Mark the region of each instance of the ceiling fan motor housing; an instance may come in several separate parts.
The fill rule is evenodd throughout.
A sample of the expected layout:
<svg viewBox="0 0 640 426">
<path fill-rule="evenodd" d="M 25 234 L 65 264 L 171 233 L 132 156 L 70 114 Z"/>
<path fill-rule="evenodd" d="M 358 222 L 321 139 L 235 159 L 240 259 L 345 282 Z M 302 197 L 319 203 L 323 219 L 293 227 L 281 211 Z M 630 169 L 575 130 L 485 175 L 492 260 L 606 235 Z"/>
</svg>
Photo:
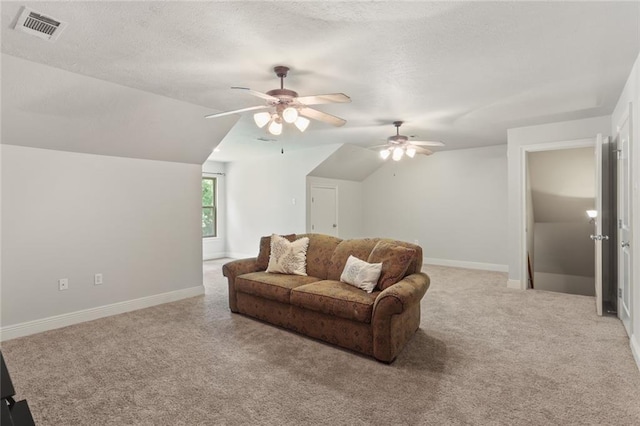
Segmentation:
<svg viewBox="0 0 640 426">
<path fill-rule="evenodd" d="M 395 135 L 387 138 L 388 143 L 397 145 L 401 145 L 407 143 L 408 141 L 408 137 L 403 135 Z"/>
<path fill-rule="evenodd" d="M 279 103 L 291 103 L 294 99 L 298 97 L 298 93 L 292 90 L 286 89 L 274 89 L 267 92 L 268 95 L 275 97 L 279 99 Z"/>
</svg>

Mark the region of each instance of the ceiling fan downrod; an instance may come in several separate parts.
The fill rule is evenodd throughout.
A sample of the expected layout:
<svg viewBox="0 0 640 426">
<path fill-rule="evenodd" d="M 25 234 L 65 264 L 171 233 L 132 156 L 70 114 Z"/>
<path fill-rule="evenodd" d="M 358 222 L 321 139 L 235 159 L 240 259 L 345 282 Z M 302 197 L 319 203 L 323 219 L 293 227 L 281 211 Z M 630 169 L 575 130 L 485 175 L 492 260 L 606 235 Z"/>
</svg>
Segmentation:
<svg viewBox="0 0 640 426">
<path fill-rule="evenodd" d="M 274 71 L 281 81 L 281 85 L 280 90 L 284 89 L 284 79 L 287 75 L 289 68 L 285 66 L 274 66 Z"/>
</svg>

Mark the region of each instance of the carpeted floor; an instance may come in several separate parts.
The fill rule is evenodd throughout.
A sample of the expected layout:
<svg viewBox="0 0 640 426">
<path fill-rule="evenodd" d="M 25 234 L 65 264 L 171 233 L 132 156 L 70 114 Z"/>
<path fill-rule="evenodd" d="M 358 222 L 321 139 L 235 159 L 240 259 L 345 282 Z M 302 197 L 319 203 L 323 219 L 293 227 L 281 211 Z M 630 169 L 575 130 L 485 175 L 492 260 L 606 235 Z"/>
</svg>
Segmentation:
<svg viewBox="0 0 640 426">
<path fill-rule="evenodd" d="M 27 398 L 38 425 L 438 425 L 452 424 L 479 425 L 640 425 L 640 374 L 630 352 L 629 342 L 620 322 L 616 318 L 596 316 L 593 298 L 548 292 L 508 290 L 504 273 L 427 266 L 433 283 L 422 302 L 423 315 L 420 329 L 392 366 L 229 312 L 226 298 L 226 284 L 220 272 L 221 261 L 205 262 L 206 295 L 5 342 L 1 346 L 20 398 Z"/>
</svg>

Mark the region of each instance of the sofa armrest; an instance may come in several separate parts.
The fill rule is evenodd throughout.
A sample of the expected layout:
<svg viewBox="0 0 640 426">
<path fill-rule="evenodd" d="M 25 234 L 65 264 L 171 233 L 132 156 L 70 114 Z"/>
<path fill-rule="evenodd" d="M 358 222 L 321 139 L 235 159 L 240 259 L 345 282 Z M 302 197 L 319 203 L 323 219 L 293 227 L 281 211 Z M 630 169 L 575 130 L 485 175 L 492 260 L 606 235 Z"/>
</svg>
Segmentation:
<svg viewBox="0 0 640 426">
<path fill-rule="evenodd" d="M 407 307 L 420 302 L 430 285 L 430 281 L 429 276 L 424 273 L 416 273 L 405 277 L 405 278 L 381 292 L 376 299 L 373 309 L 373 319 L 377 316 L 388 316 L 402 313 Z"/>
<path fill-rule="evenodd" d="M 224 276 L 227 277 L 229 290 L 228 294 L 229 300 L 229 307 L 232 312 L 238 312 L 236 299 L 235 282 L 236 277 L 245 274 L 262 270 L 258 264 L 257 258 L 248 258 L 244 259 L 240 259 L 229 262 L 223 265 L 222 270 Z"/>
<path fill-rule="evenodd" d="M 374 357 L 385 362 L 392 362 L 419 326 L 420 320 L 420 302 L 430 285 L 430 277 L 424 273 L 414 273 L 406 277 L 397 283 L 387 288 L 378 295 L 374 304 L 372 316 L 373 345 Z"/>
</svg>

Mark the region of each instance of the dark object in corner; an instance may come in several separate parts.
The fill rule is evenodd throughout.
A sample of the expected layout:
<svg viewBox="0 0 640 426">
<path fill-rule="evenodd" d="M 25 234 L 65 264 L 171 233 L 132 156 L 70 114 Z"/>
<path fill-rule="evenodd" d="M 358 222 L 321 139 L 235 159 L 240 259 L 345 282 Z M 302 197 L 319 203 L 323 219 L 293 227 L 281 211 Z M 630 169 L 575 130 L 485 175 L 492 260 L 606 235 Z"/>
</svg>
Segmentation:
<svg viewBox="0 0 640 426">
<path fill-rule="evenodd" d="M 3 355 L 0 350 L 0 375 L 1 383 L 0 390 L 2 402 L 0 406 L 0 423 L 4 426 L 35 426 L 34 422 L 26 400 L 18 401 L 14 400 L 15 391 L 5 363 Z"/>
</svg>

